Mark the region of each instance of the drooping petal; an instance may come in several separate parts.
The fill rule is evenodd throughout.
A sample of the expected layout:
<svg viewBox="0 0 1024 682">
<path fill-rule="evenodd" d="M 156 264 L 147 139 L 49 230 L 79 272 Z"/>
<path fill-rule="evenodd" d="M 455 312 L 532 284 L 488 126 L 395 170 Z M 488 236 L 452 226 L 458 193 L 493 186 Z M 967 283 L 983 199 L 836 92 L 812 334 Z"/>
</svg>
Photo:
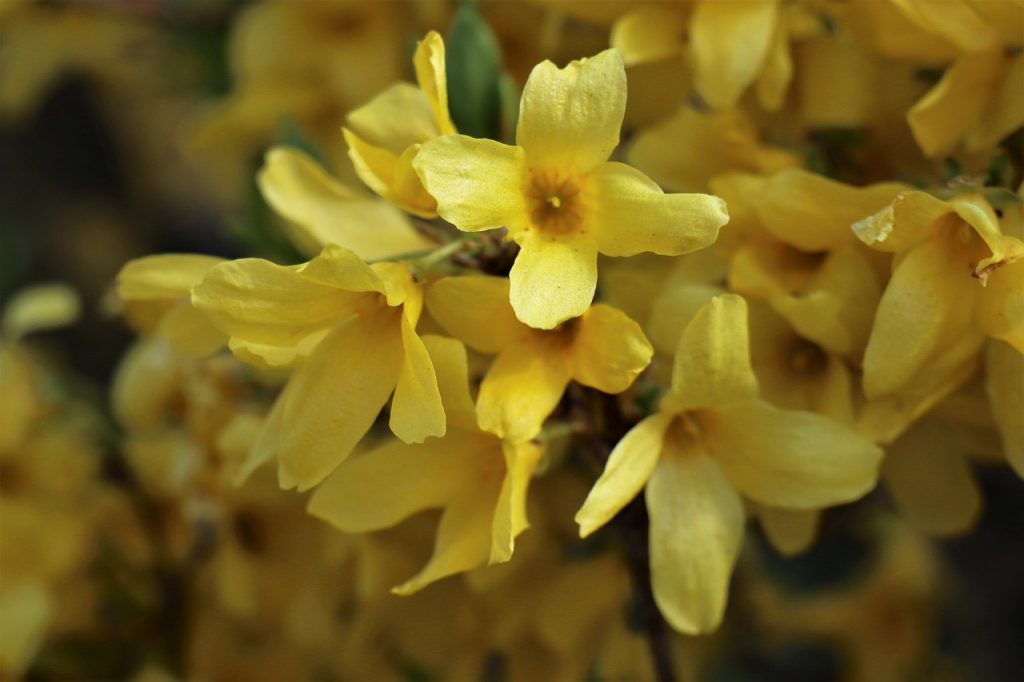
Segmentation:
<svg viewBox="0 0 1024 682">
<path fill-rule="evenodd" d="M 907 119 L 915 138 L 922 149 L 930 157 L 939 157 L 952 151 L 960 140 L 977 121 L 988 104 L 1005 64 L 1001 50 L 992 50 L 962 56 L 948 69 L 942 79 L 920 100 L 907 112 Z"/>
<path fill-rule="evenodd" d="M 7 301 L 3 311 L 2 331 L 12 340 L 39 330 L 59 328 L 73 323 L 81 313 L 81 300 L 73 288 L 63 284 L 55 283 L 36 285 L 19 291 Z M 138 267 L 139 261 L 132 261 L 129 266 L 134 265 Z"/>
<path fill-rule="evenodd" d="M 597 249 L 591 241 L 578 238 L 556 238 L 530 231 L 519 238 L 520 251 L 510 272 L 510 301 L 517 317 L 521 322 L 538 329 L 551 329 L 568 319 L 583 314 L 593 301 L 597 280 Z"/>
<path fill-rule="evenodd" d="M 441 437 L 445 434 L 446 427 L 445 414 L 438 388 L 434 367 L 427 349 L 406 317 L 401 317 L 401 332 L 404 354 L 391 406 L 390 425 L 392 432 L 402 440 L 408 443 L 421 442 L 429 436 Z"/>
<path fill-rule="evenodd" d="M 714 109 L 723 110 L 732 107 L 746 88 L 753 83 L 761 71 L 768 54 L 778 17 L 778 0 L 749 0 L 742 2 L 702 2 L 697 5 L 691 18 L 690 37 L 694 63 L 696 88 L 705 101 Z"/>
<path fill-rule="evenodd" d="M 672 389 L 663 402 L 663 409 L 674 411 L 723 405 L 755 397 L 759 388 L 751 366 L 746 303 L 743 298 L 734 294 L 722 294 L 708 301 L 697 313 L 684 331 L 677 350 L 672 371 Z"/>
<path fill-rule="evenodd" d="M 492 544 L 488 563 L 492 564 L 505 562 L 511 559 L 514 548 L 514 539 L 528 527 L 526 499 L 528 486 L 543 452 L 541 445 L 533 441 L 516 444 L 503 444 L 503 453 L 505 461 L 505 475 L 492 519 Z"/>
<path fill-rule="evenodd" d="M 1002 139 L 1024 124 L 1024 88 L 1019 87 L 1024 80 L 1024 55 L 1017 54 L 1004 69 L 998 82 L 992 100 L 983 112 L 981 119 L 966 139 L 966 148 L 972 152 L 982 152 L 990 150 Z"/>
<path fill-rule="evenodd" d="M 1008 343 L 1020 352 L 1024 354 L 1024 284 L 1024 259 L 1003 265 L 988 277 L 986 288 L 979 292 L 975 314 L 978 324 L 985 333 Z"/>
<path fill-rule="evenodd" d="M 887 448 L 887 453 L 881 472 L 886 487 L 900 511 L 917 527 L 931 534 L 942 535 L 961 533 L 969 529 L 978 518 L 982 502 L 978 484 L 951 426 L 942 420 L 926 419 L 918 422 Z"/>
<path fill-rule="evenodd" d="M 495 360 L 481 384 L 477 404 L 477 416 L 481 428 L 513 443 L 526 441 L 537 435 L 544 421 L 557 405 L 570 379 L 569 368 L 563 341 L 555 335 L 534 334 L 520 342 L 506 348 Z"/>
<path fill-rule="evenodd" d="M 397 383 L 404 356 L 399 314 L 389 312 L 366 317 L 354 317 L 343 322 L 327 336 L 293 376 L 279 400 L 286 400 L 280 426 L 278 454 L 282 474 L 302 491 L 319 483 L 345 459 L 369 429 Z"/>
<path fill-rule="evenodd" d="M 477 430 L 477 425 L 474 403 L 470 394 L 467 356 L 465 348 L 459 340 L 433 335 L 424 335 L 421 339 L 428 352 L 435 371 L 437 384 L 448 426 L 468 430 Z"/>
<path fill-rule="evenodd" d="M 418 177 L 412 169 L 412 160 L 419 151 L 418 145 L 411 145 L 398 152 L 372 145 L 347 128 L 343 128 L 343 134 L 348 147 L 349 157 L 358 176 L 367 186 L 380 196 L 390 201 L 403 210 L 423 218 L 432 219 L 438 215 L 436 202 L 423 186 Z"/>
<path fill-rule="evenodd" d="M 721 621 L 726 604 L 730 579 L 743 536 L 744 514 L 740 498 L 711 457 L 695 452 L 672 448 L 663 453 L 647 484 L 646 501 L 650 522 L 650 558 L 652 590 L 659 610 L 674 629 L 685 634 L 698 634 L 714 631 Z"/>
<path fill-rule="evenodd" d="M 571 371 L 573 379 L 582 384 L 612 394 L 624 391 L 649 364 L 653 355 L 653 349 L 639 325 L 622 312 L 606 304 L 594 304 L 578 321 L 571 351 Z"/>
<path fill-rule="evenodd" d="M 449 333 L 479 352 L 494 354 L 527 332 L 523 324 L 517 320 L 509 300 L 509 279 L 502 277 L 483 276 L 445 277 L 427 286 L 425 300 L 426 306 L 432 317 Z"/>
<path fill-rule="evenodd" d="M 130 261 L 123 266 L 117 277 L 117 295 L 122 301 L 171 300 L 187 296 L 192 287 L 201 281 L 214 266 L 224 262 L 222 258 L 204 255 L 163 254 L 144 257 Z"/>
<path fill-rule="evenodd" d="M 792 509 L 814 509 L 850 501 L 862 496 L 874 487 L 883 453 L 879 448 L 848 429 L 822 416 L 808 412 L 780 410 L 763 401 L 755 400 L 746 403 L 719 407 L 703 415 L 700 424 L 705 442 L 733 484 L 746 495 L 761 504 Z"/>
<path fill-rule="evenodd" d="M 986 353 L 986 390 L 995 420 L 1003 442 L 1004 456 L 1018 474 L 1024 479 L 1024 406 L 1024 356 L 1019 351 L 1000 341 L 990 341 Z"/>
<path fill-rule="evenodd" d="M 377 198 L 361 195 L 332 178 L 312 159 L 300 151 L 284 147 L 277 147 L 269 151 L 257 179 L 263 195 L 275 211 L 296 225 L 304 239 L 318 253 L 325 244 L 332 243 L 346 247 L 365 260 L 375 260 L 430 248 L 435 244 L 416 231 L 405 216 L 392 205 Z"/>
<path fill-rule="evenodd" d="M 293 346 L 312 333 L 332 326 L 352 312 L 353 294 L 302 277 L 294 267 L 285 267 L 260 259 L 243 259 L 223 263 L 213 268 L 193 290 L 192 304 L 206 315 L 217 328 L 228 335 L 252 342 L 280 346 Z"/>
<path fill-rule="evenodd" d="M 534 67 L 523 90 L 516 134 L 516 143 L 525 150 L 530 168 L 558 168 L 585 173 L 607 159 L 618 144 L 626 101 L 626 77 L 622 58 L 616 50 L 606 50 L 591 58 L 573 61 L 561 70 L 548 60 Z"/>
<path fill-rule="evenodd" d="M 525 155 L 522 149 L 485 139 L 476 139 L 461 135 L 451 135 L 434 139 L 424 143 L 412 163 L 425 188 L 437 202 L 437 213 L 461 230 L 472 232 L 505 226 L 514 229 L 528 220 L 525 192 L 527 180 L 526 175 Z"/>
<path fill-rule="evenodd" d="M 813 510 L 792 510 L 772 507 L 758 506 L 758 515 L 763 529 L 772 546 L 783 555 L 790 556 L 799 554 L 807 549 L 813 542 L 817 533 L 818 523 L 820 519 L 820 512 Z"/>
<path fill-rule="evenodd" d="M 393 441 L 352 458 L 334 471 L 317 489 L 309 501 L 308 512 L 345 532 L 359 533 L 389 528 L 418 512 L 445 506 L 466 483 L 465 460 L 462 454 L 464 448 L 473 446 L 468 436 L 456 434 L 451 438 L 412 445 Z"/>
<path fill-rule="evenodd" d="M 413 60 L 417 81 L 430 106 L 436 126 L 440 135 L 448 135 L 457 133 L 449 115 L 444 41 L 436 31 L 430 31 L 418 44 Z"/>
<path fill-rule="evenodd" d="M 665 194 L 656 183 L 639 171 L 621 163 L 610 162 L 600 165 L 588 179 L 595 202 L 588 225 L 592 228 L 599 252 L 611 256 L 631 256 L 643 252 L 651 252 L 663 255 L 680 255 L 710 246 L 717 238 L 719 230 L 730 219 L 723 199 L 707 194 Z"/>
<path fill-rule="evenodd" d="M 863 361 L 865 395 L 870 398 L 897 391 L 923 366 L 934 353 L 941 351 L 962 335 L 968 326 L 978 286 L 967 277 L 957 277 L 964 270 L 954 250 L 937 241 L 933 240 L 921 244 L 906 254 L 895 270 L 880 301 Z"/>
<path fill-rule="evenodd" d="M 614 448 L 600 477 L 594 485 L 574 519 L 580 525 L 580 537 L 586 537 L 602 527 L 634 498 L 643 489 L 656 465 L 663 446 L 665 434 L 673 418 L 671 414 L 657 413 L 648 417 L 632 428 Z"/>
</svg>

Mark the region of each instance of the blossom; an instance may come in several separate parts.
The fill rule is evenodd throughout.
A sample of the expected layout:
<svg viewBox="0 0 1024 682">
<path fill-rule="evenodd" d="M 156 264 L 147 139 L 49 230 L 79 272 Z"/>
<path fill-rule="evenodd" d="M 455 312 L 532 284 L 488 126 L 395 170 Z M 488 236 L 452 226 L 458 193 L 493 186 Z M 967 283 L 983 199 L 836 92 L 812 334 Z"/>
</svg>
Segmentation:
<svg viewBox="0 0 1024 682">
<path fill-rule="evenodd" d="M 192 292 L 193 304 L 230 338 L 229 345 L 242 360 L 280 366 L 302 361 L 273 407 L 246 471 L 277 454 L 282 484 L 307 489 L 317 484 L 345 459 L 372 424 L 393 391 L 390 424 L 393 432 L 408 443 L 445 433 L 445 418 L 439 395 L 433 365 L 415 329 L 422 309 L 422 293 L 407 263 L 381 263 L 370 266 L 341 246 L 328 245 L 320 255 L 304 265 L 284 267 L 256 258 L 222 263 L 211 270 Z"/>
<path fill-rule="evenodd" d="M 537 443 L 512 444 L 482 430 L 477 422 L 468 384 L 468 369 L 464 347 L 456 340 L 427 336 L 422 339 L 437 369 L 437 379 L 450 427 L 444 437 L 416 445 L 392 441 L 353 458 L 338 468 L 317 490 L 310 503 L 310 512 L 347 532 L 363 532 L 387 528 L 425 509 L 443 508 L 433 556 L 420 572 L 392 590 L 398 594 L 410 594 L 441 578 L 487 564 L 506 562 L 512 557 L 516 537 L 527 528 L 526 507 L 527 487 L 542 453 Z"/>
<path fill-rule="evenodd" d="M 536 436 L 544 420 L 556 406 L 571 379 L 611 394 L 624 391 L 650 362 L 653 351 L 639 326 L 621 311 L 604 304 L 594 304 L 581 316 L 554 330 L 534 330 L 517 320 L 509 303 L 509 281 L 496 277 L 449 277 L 435 282 L 427 289 L 426 304 L 431 316 L 452 334 L 480 352 L 498 355 L 482 381 L 477 405 L 477 415 L 482 428 L 512 442 L 520 442 Z"/>
<path fill-rule="evenodd" d="M 615 447 L 602 474 L 576 516 L 583 537 L 599 529 L 646 486 L 646 502 L 650 519 L 651 576 L 655 601 L 670 624 L 679 631 L 692 634 L 714 630 L 722 618 L 730 575 L 742 541 L 744 514 L 740 493 L 761 504 L 789 509 L 815 509 L 856 499 L 874 487 L 882 451 L 835 422 L 814 413 L 780 410 L 757 398 L 758 387 L 750 363 L 745 301 L 734 294 L 722 294 L 703 306 L 684 331 L 673 367 L 671 391 L 662 399 L 659 410 L 636 425 Z"/>
<path fill-rule="evenodd" d="M 606 161 L 617 144 L 627 96 L 623 60 L 615 50 L 607 50 L 592 58 L 572 62 L 562 70 L 547 61 L 533 69 L 522 94 L 515 146 L 458 135 L 443 136 L 425 143 L 412 163 L 428 191 L 437 201 L 438 213 L 461 230 L 472 232 L 505 226 L 520 250 L 510 274 L 510 299 L 517 317 L 528 326 L 549 330 L 567 319 L 581 315 L 592 302 L 597 285 L 597 255 L 628 256 L 647 251 L 674 256 L 709 246 L 728 217 L 722 200 L 706 194 L 665 194 L 650 178 L 624 164 Z"/>
</svg>

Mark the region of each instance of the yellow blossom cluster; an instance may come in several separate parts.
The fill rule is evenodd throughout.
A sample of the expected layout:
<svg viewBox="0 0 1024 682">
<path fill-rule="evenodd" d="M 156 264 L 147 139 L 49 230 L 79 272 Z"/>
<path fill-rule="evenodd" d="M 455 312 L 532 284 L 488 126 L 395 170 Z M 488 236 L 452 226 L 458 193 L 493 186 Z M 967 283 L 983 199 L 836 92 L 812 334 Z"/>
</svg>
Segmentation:
<svg viewBox="0 0 1024 682">
<path fill-rule="evenodd" d="M 313 679 L 324 670 L 348 679 L 451 679 L 668 680 L 674 668 L 701 680 L 715 658 L 714 637 L 729 636 L 730 585 L 744 575 L 736 609 L 778 643 L 807 633 L 841 642 L 845 680 L 902 680 L 926 655 L 937 615 L 927 596 L 941 583 L 939 562 L 923 537 L 968 533 L 983 511 L 978 465 L 1024 479 L 1024 5 L 1018 0 L 578 0 L 534 0 L 520 11 L 542 18 L 544 42 L 520 48 L 537 58 L 517 93 L 511 53 L 506 73 L 467 80 L 462 59 L 488 57 L 435 30 L 418 31 L 406 82 L 399 58 L 405 10 L 417 15 L 417 29 L 445 25 L 450 7 L 409 9 L 402 3 L 262 2 L 245 11 L 231 57 L 236 90 L 189 128 L 189 144 L 231 166 L 229 187 L 284 112 L 316 142 L 268 147 L 255 182 L 304 262 L 191 254 L 150 255 L 125 263 L 116 281 L 117 309 L 140 336 L 115 372 L 110 401 L 120 456 L 160 538 L 137 541 L 133 563 L 182 570 L 203 607 L 190 615 L 186 671 L 153 660 L 140 679 Z M 3 348 L 2 517 L 0 671 L 25 671 L 103 515 L 126 516 L 97 474 L 50 460 L 78 425 L 38 426 L 46 413 L 19 337 L 70 304 L 53 292 L 6 310 Z M 794 598 L 768 579 L 764 556 L 797 556 L 828 540 L 828 516 L 857 501 L 883 508 L 864 531 L 879 545 L 877 562 L 857 583 L 823 596 Z M 453 9 L 483 43 L 501 44 L 504 2 Z M 462 112 L 494 85 L 488 135 Z M 30 572 L 14 559 L 28 550 L 48 568 Z M 24 549 L 43 532 L 56 548 Z M 54 465 L 72 472 L 57 478 L 35 469 Z"/>
</svg>

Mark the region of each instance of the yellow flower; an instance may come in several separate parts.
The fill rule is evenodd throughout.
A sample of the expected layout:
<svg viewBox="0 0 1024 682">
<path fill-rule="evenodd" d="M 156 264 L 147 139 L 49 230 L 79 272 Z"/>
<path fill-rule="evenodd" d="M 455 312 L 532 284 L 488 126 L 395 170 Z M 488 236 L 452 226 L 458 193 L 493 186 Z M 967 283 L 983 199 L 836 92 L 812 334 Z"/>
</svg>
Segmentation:
<svg viewBox="0 0 1024 682">
<path fill-rule="evenodd" d="M 651 576 L 655 601 L 670 624 L 679 631 L 692 634 L 713 631 L 722 620 L 730 576 L 742 541 L 744 513 L 739 492 L 760 504 L 788 509 L 815 509 L 856 499 L 874 487 L 882 452 L 847 429 L 822 416 L 806 412 L 780 410 L 757 398 L 757 383 L 750 365 L 745 302 L 738 295 L 727 294 L 716 297 L 700 309 L 683 334 L 673 369 L 671 390 L 662 401 L 659 411 L 639 423 L 615 447 L 602 474 L 576 517 L 583 537 L 604 525 L 646 486 L 646 502 L 650 518 Z"/>
<path fill-rule="evenodd" d="M 611 394 L 624 391 L 650 362 L 652 349 L 639 326 L 621 311 L 604 304 L 594 304 L 580 317 L 550 331 L 531 329 L 517 320 L 509 303 L 509 280 L 497 277 L 450 277 L 435 282 L 427 289 L 426 304 L 432 317 L 447 331 L 479 352 L 498 355 L 481 383 L 476 413 L 481 427 L 511 442 L 521 442 L 537 436 L 543 422 L 556 406 L 571 379 Z"/>
<path fill-rule="evenodd" d="M 1024 241 L 1001 233 L 1000 221 L 989 204 L 978 195 L 959 196 L 947 202 L 919 190 L 900 193 L 890 205 L 853 226 L 858 237 L 874 249 L 898 253 L 891 278 L 881 298 L 864 357 L 864 392 L 869 399 L 897 392 L 925 367 L 932 374 L 937 374 L 936 359 L 980 332 L 1005 341 L 1024 353 L 1024 287 L 1019 286 L 1024 266 Z M 1021 212 L 1020 205 L 1007 208 L 1011 212 Z M 980 349 L 980 337 L 973 350 Z"/>
<path fill-rule="evenodd" d="M 701 194 L 665 194 L 653 181 L 627 165 L 606 161 L 618 143 L 626 98 L 625 74 L 620 54 L 610 49 L 590 59 L 575 61 L 562 70 L 547 61 L 535 67 L 523 91 L 515 146 L 458 135 L 445 136 L 426 142 L 412 163 L 428 191 L 437 201 L 439 214 L 461 230 L 472 232 L 505 226 L 520 250 L 510 274 L 511 302 L 517 317 L 529 326 L 549 330 L 567 319 L 581 315 L 592 302 L 597 282 L 597 254 L 628 256 L 646 251 L 675 256 L 708 246 L 728 219 L 724 202 L 713 196 Z"/>
<path fill-rule="evenodd" d="M 343 131 L 356 172 L 369 187 L 404 210 L 425 218 L 437 217 L 436 202 L 424 189 L 412 166 L 412 161 L 419 151 L 421 144 L 440 135 L 448 135 L 456 132 L 448 111 L 444 43 L 439 34 L 431 30 L 419 43 L 413 59 L 419 88 L 407 83 L 397 83 L 364 106 L 350 113 L 347 118 L 348 126 Z"/>
<path fill-rule="evenodd" d="M 511 444 L 479 428 L 469 391 L 466 355 L 462 344 L 452 339 L 426 336 L 423 340 L 435 367 L 449 427 L 445 437 L 415 446 L 393 441 L 349 460 L 319 487 L 310 502 L 310 512 L 347 532 L 365 532 L 387 528 L 423 510 L 443 508 L 433 556 L 420 572 L 392 591 L 406 596 L 441 578 L 488 564 L 507 562 L 512 556 L 516 537 L 527 528 L 526 507 L 527 488 L 542 452 L 536 443 Z"/>
<path fill-rule="evenodd" d="M 230 338 L 229 346 L 242 360 L 283 366 L 303 359 L 275 404 L 245 472 L 277 454 L 282 485 L 305 490 L 317 484 L 349 455 L 393 393 L 390 424 L 395 435 L 409 443 L 445 434 L 445 420 L 432 363 L 415 329 L 422 309 L 422 293 L 406 263 L 381 263 L 369 266 L 349 250 L 329 244 L 320 256 L 301 266 L 283 267 L 257 258 L 228 262 L 215 266 L 192 291 L 193 304 Z"/>
</svg>

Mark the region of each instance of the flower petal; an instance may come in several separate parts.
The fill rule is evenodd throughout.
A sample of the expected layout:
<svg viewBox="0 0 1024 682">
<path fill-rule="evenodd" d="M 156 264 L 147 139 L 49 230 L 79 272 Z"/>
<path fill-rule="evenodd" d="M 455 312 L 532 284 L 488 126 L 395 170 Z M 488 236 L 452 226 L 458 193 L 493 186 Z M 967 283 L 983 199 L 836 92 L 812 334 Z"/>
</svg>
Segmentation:
<svg viewBox="0 0 1024 682">
<path fill-rule="evenodd" d="M 1024 260 L 1018 260 L 1001 267 L 989 276 L 984 290 L 979 293 L 975 314 L 980 328 L 988 335 L 1005 341 L 1024 354 L 1024 275 Z"/>
<path fill-rule="evenodd" d="M 401 82 L 393 85 L 365 105 L 354 110 L 347 115 L 347 124 L 353 135 L 366 144 L 385 150 L 397 155 L 412 145 L 424 142 L 435 137 L 439 134 L 429 100 L 425 93 L 411 83 Z"/>
<path fill-rule="evenodd" d="M 523 324 L 518 321 L 509 301 L 509 280 L 503 277 L 481 276 L 445 277 L 427 286 L 425 302 L 430 315 L 449 333 L 479 352 L 491 354 L 497 353 L 508 344 L 528 332 Z"/>
<path fill-rule="evenodd" d="M 676 353 L 672 373 L 671 391 L 664 399 L 662 409 L 677 411 L 727 404 L 755 397 L 758 391 L 757 381 L 751 367 L 746 303 L 743 298 L 734 294 L 722 294 L 708 301 L 697 313 L 684 331 Z"/>
<path fill-rule="evenodd" d="M 850 430 L 822 416 L 808 412 L 780 410 L 763 401 L 755 400 L 743 404 L 724 406 L 702 414 L 701 425 L 705 441 L 730 480 L 740 491 L 761 504 L 792 509 L 815 509 L 857 499 L 872 489 L 876 482 L 883 451 Z"/>
<path fill-rule="evenodd" d="M 978 286 L 969 279 L 955 276 L 963 269 L 955 250 L 935 240 L 921 244 L 906 254 L 897 266 L 881 298 L 863 360 L 864 391 L 868 399 L 897 391 L 915 375 L 936 352 L 941 352 L 961 336 L 968 327 Z"/>
<path fill-rule="evenodd" d="M 521 322 L 538 329 L 551 329 L 570 318 L 579 316 L 587 310 L 593 300 L 597 281 L 597 250 L 592 243 L 584 239 L 555 239 L 532 231 L 519 236 L 520 251 L 510 272 L 510 301 L 517 317 Z"/>
<path fill-rule="evenodd" d="M 931 534 L 942 535 L 961 533 L 969 529 L 977 519 L 982 505 L 980 490 L 953 428 L 946 421 L 927 418 L 918 422 L 887 448 L 887 454 L 881 470 L 885 486 L 899 510 L 917 527 Z"/>
<path fill-rule="evenodd" d="M 812 510 L 792 510 L 773 507 L 758 506 L 758 514 L 763 530 L 774 548 L 782 554 L 788 556 L 797 555 L 808 549 L 815 539 L 820 518 L 820 512 Z"/>
<path fill-rule="evenodd" d="M 680 255 L 704 248 L 716 241 L 720 227 L 728 222 L 728 214 L 724 200 L 708 194 L 666 194 L 649 178 L 639 171 L 621 163 L 610 162 L 601 165 L 587 178 L 596 201 L 590 222 L 600 252 L 610 256 L 631 256 L 643 252 L 652 252 L 662 255 Z"/>
<path fill-rule="evenodd" d="M 478 429 L 474 404 L 470 394 L 467 356 L 465 348 L 459 340 L 433 335 L 424 335 L 421 339 L 428 352 L 436 374 L 438 388 L 448 426 L 473 431 Z"/>
<path fill-rule="evenodd" d="M 430 436 L 440 437 L 444 435 L 446 430 L 445 414 L 438 388 L 434 367 L 427 349 L 404 314 L 401 319 L 401 333 L 404 350 L 404 356 L 393 396 L 390 419 L 390 428 L 396 436 L 407 443 L 420 442 Z"/>
<path fill-rule="evenodd" d="M 650 560 L 653 595 L 661 613 L 675 630 L 687 634 L 711 633 L 720 624 L 725 608 L 731 575 L 741 543 L 744 529 L 744 511 L 739 497 L 713 459 L 705 455 L 669 446 L 663 453 L 647 484 L 646 501 L 650 522 Z"/>
<path fill-rule="evenodd" d="M 622 312 L 606 304 L 595 304 L 579 318 L 572 346 L 570 362 L 573 379 L 584 385 L 593 387 L 607 393 L 620 393 L 630 386 L 634 380 L 649 364 L 653 355 L 653 349 L 639 325 Z"/>
<path fill-rule="evenodd" d="M 312 159 L 303 153 L 286 147 L 276 147 L 267 153 L 265 163 L 257 178 L 262 194 L 275 211 L 296 225 L 303 239 L 318 252 L 327 243 L 338 244 L 353 251 L 362 259 L 375 260 L 430 248 L 435 244 L 415 230 L 405 216 L 393 206 L 377 198 L 360 195 L 332 178 Z"/>
<path fill-rule="evenodd" d="M 528 220 L 525 192 L 526 184 L 525 154 L 522 149 L 485 139 L 476 139 L 461 135 L 452 135 L 434 139 L 424 143 L 412 163 L 424 186 L 437 202 L 437 213 L 461 230 L 473 232 L 505 226 L 513 229 Z"/>
<path fill-rule="evenodd" d="M 397 383 L 404 357 L 399 313 L 389 312 L 368 317 L 353 317 L 339 324 L 296 371 L 279 400 L 285 400 L 280 426 L 278 458 L 283 476 L 304 491 L 321 482 L 336 466 L 346 459 L 372 425 Z"/>
<path fill-rule="evenodd" d="M 616 50 L 606 50 L 591 58 L 573 61 L 561 70 L 548 60 L 534 67 L 523 90 L 516 134 L 517 144 L 525 150 L 530 168 L 556 168 L 585 173 L 607 159 L 618 144 L 626 103 L 626 76 L 622 58 Z"/>
<path fill-rule="evenodd" d="M 1017 473 L 1024 479 L 1024 396 L 1024 355 L 1008 345 L 998 341 L 990 341 L 986 353 L 986 390 L 995 420 L 1003 442 L 1004 456 Z"/>
<path fill-rule="evenodd" d="M 656 465 L 663 446 L 665 434 L 673 418 L 671 414 L 655 413 L 634 426 L 615 446 L 601 475 L 592 488 L 575 518 L 580 527 L 580 537 L 586 537 L 606 524 L 643 489 Z"/>
<path fill-rule="evenodd" d="M 446 76 L 445 47 L 443 40 L 436 31 L 430 31 L 418 44 L 414 55 L 413 62 L 419 88 L 425 96 L 432 112 L 434 121 L 440 135 L 449 135 L 457 132 L 451 120 L 448 105 L 448 92 Z"/>
<path fill-rule="evenodd" d="M 532 439 L 538 434 L 544 421 L 556 407 L 570 379 L 563 341 L 555 335 L 532 334 L 522 341 L 507 347 L 495 360 L 481 384 L 477 404 L 477 416 L 481 428 L 513 443 Z"/>
<path fill-rule="evenodd" d="M 690 37 L 694 63 L 696 88 L 702 97 L 714 110 L 731 109 L 746 88 L 754 82 L 764 65 L 778 21 L 778 0 L 747 0 L 743 2 L 702 2 L 697 5 L 691 18 Z"/>
<path fill-rule="evenodd" d="M 376 193 L 409 213 L 431 220 L 437 216 L 436 202 L 423 186 L 418 177 L 412 169 L 412 160 L 420 149 L 417 143 L 397 152 L 370 144 L 348 129 L 343 127 L 343 134 L 348 147 L 348 153 L 356 173 L 363 182 Z"/>
<path fill-rule="evenodd" d="M 503 452 L 505 460 L 505 475 L 492 520 L 492 540 L 489 560 L 490 564 L 506 562 L 511 559 L 514 548 L 514 539 L 528 527 L 526 497 L 529 484 L 543 453 L 543 449 L 538 443 L 525 442 L 517 444 L 503 444 Z"/>
<path fill-rule="evenodd" d="M 123 266 L 117 277 L 117 296 L 123 301 L 137 301 L 170 300 L 188 296 L 192 287 L 201 281 L 213 267 L 225 261 L 221 258 L 211 256 L 184 254 L 164 254 L 144 257 L 130 261 Z"/>
</svg>

